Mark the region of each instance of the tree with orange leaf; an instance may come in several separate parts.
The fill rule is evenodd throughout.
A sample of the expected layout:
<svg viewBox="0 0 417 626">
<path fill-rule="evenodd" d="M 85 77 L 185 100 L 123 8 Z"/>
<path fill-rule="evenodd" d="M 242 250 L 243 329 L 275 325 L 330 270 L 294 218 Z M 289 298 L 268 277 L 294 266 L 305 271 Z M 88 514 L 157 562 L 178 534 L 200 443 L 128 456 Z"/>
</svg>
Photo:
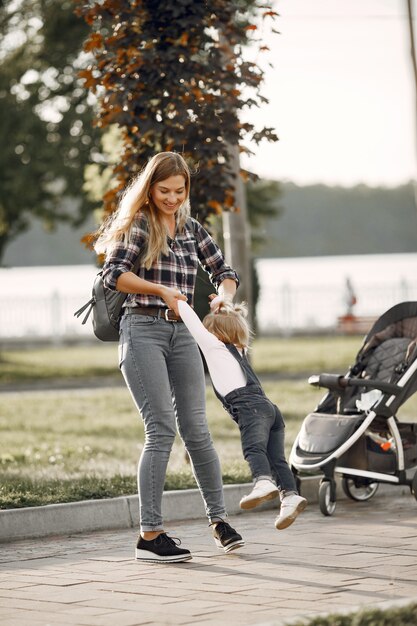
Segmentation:
<svg viewBox="0 0 417 626">
<path fill-rule="evenodd" d="M 275 141 L 277 137 L 271 128 L 256 129 L 249 122 L 241 123 L 239 116 L 244 108 L 261 105 L 266 102 L 260 91 L 264 71 L 255 63 L 245 60 L 243 49 L 253 36 L 260 18 L 274 18 L 276 14 L 262 1 L 196 0 L 180 0 L 161 2 L 149 0 L 77 0 L 77 12 L 91 26 L 91 33 L 84 45 L 92 60 L 80 75 L 98 100 L 96 126 L 103 129 L 117 124 L 122 137 L 122 148 L 119 160 L 113 167 L 113 180 L 104 197 L 104 217 L 113 212 L 117 204 L 118 194 L 154 153 L 163 150 L 173 150 L 182 153 L 195 171 L 191 201 L 193 214 L 204 222 L 210 214 L 217 214 L 225 210 L 238 210 L 235 200 L 234 175 L 230 146 L 239 146 L 241 151 L 246 150 L 241 144 L 244 139 L 259 142 L 264 139 Z M 264 43 L 254 41 L 261 50 Z"/>
</svg>

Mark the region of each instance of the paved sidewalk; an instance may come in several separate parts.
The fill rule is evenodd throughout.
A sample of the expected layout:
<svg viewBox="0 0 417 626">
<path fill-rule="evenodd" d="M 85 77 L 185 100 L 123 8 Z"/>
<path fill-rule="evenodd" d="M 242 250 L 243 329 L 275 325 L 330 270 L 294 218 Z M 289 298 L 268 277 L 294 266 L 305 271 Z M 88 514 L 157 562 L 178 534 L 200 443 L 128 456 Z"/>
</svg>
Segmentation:
<svg viewBox="0 0 417 626">
<path fill-rule="evenodd" d="M 23 541 L 0 545 L 0 621 L 3 626 L 133 626 L 145 624 L 164 625 L 280 625 L 301 618 L 350 608 L 376 606 L 384 607 L 395 601 L 417 601 L 417 503 L 411 495 L 389 498 L 377 496 L 367 503 L 340 500 L 334 517 L 323 517 L 315 504 L 311 504 L 291 527 L 283 531 L 276 531 L 273 525 L 275 510 L 253 511 L 231 517 L 231 522 L 244 536 L 248 545 L 228 555 L 216 549 L 205 520 L 167 523 L 167 530 L 182 539 L 184 545 L 192 550 L 193 560 L 182 564 L 160 565 L 140 564 L 132 558 L 136 534 L 135 529 L 127 529 Z"/>
</svg>

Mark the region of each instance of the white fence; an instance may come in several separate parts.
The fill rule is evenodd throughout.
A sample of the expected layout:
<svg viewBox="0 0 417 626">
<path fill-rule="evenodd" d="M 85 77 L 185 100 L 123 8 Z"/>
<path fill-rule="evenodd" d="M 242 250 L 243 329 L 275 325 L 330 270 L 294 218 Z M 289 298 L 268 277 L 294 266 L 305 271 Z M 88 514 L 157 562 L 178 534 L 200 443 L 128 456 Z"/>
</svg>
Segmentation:
<svg viewBox="0 0 417 626">
<path fill-rule="evenodd" d="M 11 297 L 5 300 L 0 297 L 0 340 L 24 339 L 29 341 L 42 339 L 46 339 L 57 342 L 68 339 L 74 340 L 78 339 L 89 339 L 92 335 L 92 328 L 90 319 L 85 325 L 80 324 L 83 317 L 77 319 L 73 313 L 86 302 L 86 295 L 64 297 L 57 292 L 53 292 L 50 296 Z"/>
<path fill-rule="evenodd" d="M 258 331 L 264 334 L 290 334 L 297 331 L 321 331 L 325 329 L 333 330 L 338 327 L 338 319 L 347 313 L 346 294 L 343 285 L 339 287 L 329 286 L 292 286 L 284 284 L 277 288 L 262 289 L 257 308 Z M 353 308 L 353 314 L 358 317 L 378 317 L 392 306 L 400 302 L 412 300 L 417 301 L 417 280 L 415 281 L 402 281 L 391 283 L 383 283 L 368 285 L 364 284 L 355 288 L 356 304 Z"/>
<path fill-rule="evenodd" d="M 316 332 L 326 330 L 333 331 L 337 329 L 339 317 L 345 313 L 344 294 L 343 283 L 339 288 L 324 286 L 293 286 L 286 284 L 276 287 L 261 285 L 261 291 L 257 309 L 258 334 L 290 334 L 294 332 Z M 50 296 L 37 296 L 0 298 L 0 341 L 5 342 L 14 340 L 31 341 L 46 340 L 58 343 L 69 340 L 73 341 L 93 339 L 91 317 L 85 325 L 80 324 L 84 315 L 77 319 L 74 315 L 74 311 L 81 307 L 88 298 L 88 294 L 63 296 L 53 291 Z M 379 316 L 390 307 L 399 302 L 409 300 L 417 300 L 417 280 L 389 284 L 363 285 L 355 290 L 357 301 L 353 313 L 358 316 Z"/>
</svg>

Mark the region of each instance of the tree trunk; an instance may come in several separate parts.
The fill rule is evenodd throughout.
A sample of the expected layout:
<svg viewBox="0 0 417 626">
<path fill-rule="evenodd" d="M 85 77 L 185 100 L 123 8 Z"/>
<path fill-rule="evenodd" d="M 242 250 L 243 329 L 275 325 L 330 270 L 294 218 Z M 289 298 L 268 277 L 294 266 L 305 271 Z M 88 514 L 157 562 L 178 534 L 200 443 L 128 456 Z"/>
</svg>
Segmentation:
<svg viewBox="0 0 417 626">
<path fill-rule="evenodd" d="M 233 181 L 235 192 L 236 205 L 241 210 L 237 212 L 223 211 L 223 234 L 226 260 L 239 275 L 240 283 L 237 299 L 247 303 L 249 311 L 248 319 L 252 327 L 254 313 L 252 309 L 253 302 L 252 291 L 251 248 L 250 226 L 248 222 L 245 188 L 240 173 L 239 152 L 238 145 L 231 148 L 234 175 L 233 176 Z"/>
</svg>

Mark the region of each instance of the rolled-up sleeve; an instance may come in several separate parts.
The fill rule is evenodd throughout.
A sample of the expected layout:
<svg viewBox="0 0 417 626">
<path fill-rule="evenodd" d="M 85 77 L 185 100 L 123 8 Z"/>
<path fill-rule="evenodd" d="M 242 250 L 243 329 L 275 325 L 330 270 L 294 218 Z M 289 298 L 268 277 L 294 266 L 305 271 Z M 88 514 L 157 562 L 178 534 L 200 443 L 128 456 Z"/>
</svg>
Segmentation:
<svg viewBox="0 0 417 626">
<path fill-rule="evenodd" d="M 112 290 L 116 290 L 117 280 L 122 273 L 132 271 L 133 266 L 138 256 L 143 248 L 147 238 L 147 233 L 142 220 L 136 220 L 133 224 L 128 242 L 120 241 L 115 244 L 109 252 L 104 263 L 102 273 L 103 282 L 105 286 Z"/>
<path fill-rule="evenodd" d="M 225 279 L 233 279 L 238 287 L 239 283 L 239 278 L 237 273 L 226 263 L 222 252 L 206 229 L 198 222 L 194 220 L 195 233 L 198 249 L 198 254 L 200 262 L 209 275 L 210 280 L 217 290 L 219 286 Z"/>
</svg>

